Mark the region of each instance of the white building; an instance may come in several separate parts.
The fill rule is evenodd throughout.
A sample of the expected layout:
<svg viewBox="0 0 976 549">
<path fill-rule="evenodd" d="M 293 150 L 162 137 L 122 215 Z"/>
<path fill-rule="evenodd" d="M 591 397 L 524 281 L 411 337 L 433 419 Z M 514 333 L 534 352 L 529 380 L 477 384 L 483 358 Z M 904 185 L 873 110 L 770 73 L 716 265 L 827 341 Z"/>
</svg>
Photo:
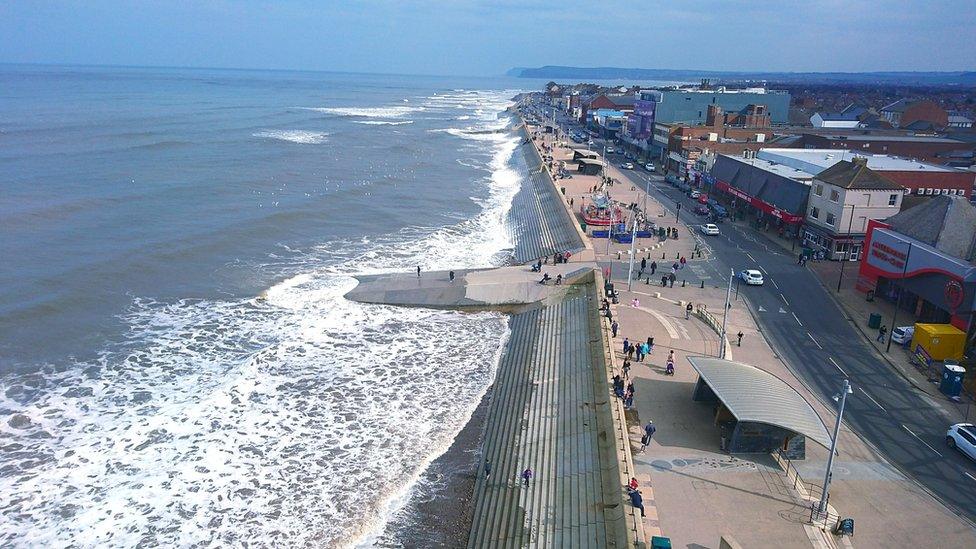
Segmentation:
<svg viewBox="0 0 976 549">
<path fill-rule="evenodd" d="M 882 220 L 899 213 L 905 188 L 868 168 L 866 159 L 858 157 L 853 161 L 843 160 L 818 174 L 812 181 L 803 236 L 804 245 L 816 251 L 823 251 L 826 257 L 830 259 L 858 261 L 861 257 L 863 242 L 869 219 Z"/>
</svg>

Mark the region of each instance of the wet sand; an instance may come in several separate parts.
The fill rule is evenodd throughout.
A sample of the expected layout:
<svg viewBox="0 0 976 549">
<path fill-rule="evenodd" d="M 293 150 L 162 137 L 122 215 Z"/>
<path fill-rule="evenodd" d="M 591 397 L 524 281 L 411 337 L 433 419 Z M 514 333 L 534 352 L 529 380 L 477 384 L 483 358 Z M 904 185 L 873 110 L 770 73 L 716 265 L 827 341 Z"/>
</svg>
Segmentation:
<svg viewBox="0 0 976 549">
<path fill-rule="evenodd" d="M 473 494 L 477 474 L 480 470 L 481 447 L 489 401 L 493 391 L 493 387 L 487 391 L 469 421 L 455 439 L 449 450 L 433 462 L 423 474 L 407 504 L 391 518 L 384 533 L 377 541 L 376 546 L 385 548 L 400 547 L 465 547 L 471 525 L 474 499 Z"/>
</svg>

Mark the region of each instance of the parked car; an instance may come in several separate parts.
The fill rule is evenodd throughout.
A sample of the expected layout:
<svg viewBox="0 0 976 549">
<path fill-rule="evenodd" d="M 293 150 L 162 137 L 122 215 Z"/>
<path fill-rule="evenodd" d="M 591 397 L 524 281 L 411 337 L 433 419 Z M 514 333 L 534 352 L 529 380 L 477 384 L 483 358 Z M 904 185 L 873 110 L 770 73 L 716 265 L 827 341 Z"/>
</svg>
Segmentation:
<svg viewBox="0 0 976 549">
<path fill-rule="evenodd" d="M 652 163 L 648 163 L 644 165 L 644 167 L 647 171 L 654 172 L 655 170 L 655 168 L 653 164 Z"/>
<path fill-rule="evenodd" d="M 620 168 L 625 169 L 631 170 L 634 169 L 634 164 L 630 162 L 625 162 L 620 165 Z"/>
<path fill-rule="evenodd" d="M 606 150 L 606 154 L 615 154 L 615 149 L 612 147 L 607 147 Z"/>
<path fill-rule="evenodd" d="M 688 196 L 693 199 L 698 199 L 701 195 L 702 194 L 698 191 L 693 189 L 689 189 L 687 192 Z"/>
<path fill-rule="evenodd" d="M 946 440 L 948 447 L 958 449 L 969 458 L 976 460 L 976 426 L 968 423 L 959 423 L 951 426 L 947 431 Z"/>
<path fill-rule="evenodd" d="M 719 229 L 716 224 L 708 224 L 704 224 L 700 226 L 701 232 L 706 235 L 720 235 Z"/>
<path fill-rule="evenodd" d="M 903 326 L 894 328 L 891 333 L 891 340 L 897 344 L 904 345 L 910 343 L 913 338 L 914 332 L 914 326 Z"/>
<path fill-rule="evenodd" d="M 763 281 L 764 282 L 762 273 L 760 271 L 752 269 L 748 269 L 741 271 L 738 275 L 739 278 L 748 285 L 763 285 Z"/>
<path fill-rule="evenodd" d="M 700 205 L 694 208 L 693 212 L 698 215 L 708 215 L 710 212 L 708 208 L 704 206 Z"/>
<path fill-rule="evenodd" d="M 595 144 L 592 140 L 588 140 L 587 142 L 588 146 L 593 146 Z"/>
</svg>

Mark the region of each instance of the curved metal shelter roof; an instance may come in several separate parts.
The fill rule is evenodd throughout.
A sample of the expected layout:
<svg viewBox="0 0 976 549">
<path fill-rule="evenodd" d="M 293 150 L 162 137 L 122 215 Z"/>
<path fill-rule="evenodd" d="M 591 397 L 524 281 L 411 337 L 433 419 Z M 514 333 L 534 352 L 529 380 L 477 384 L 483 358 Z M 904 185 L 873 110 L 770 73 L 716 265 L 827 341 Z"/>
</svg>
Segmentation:
<svg viewBox="0 0 976 549">
<path fill-rule="evenodd" d="M 688 357 L 689 361 L 705 382 L 729 410 L 739 421 L 761 423 L 777 426 L 804 435 L 825 447 L 830 448 L 830 436 L 824 423 L 808 401 L 791 386 L 776 376 L 753 366 L 742 363 L 710 357 Z"/>
</svg>

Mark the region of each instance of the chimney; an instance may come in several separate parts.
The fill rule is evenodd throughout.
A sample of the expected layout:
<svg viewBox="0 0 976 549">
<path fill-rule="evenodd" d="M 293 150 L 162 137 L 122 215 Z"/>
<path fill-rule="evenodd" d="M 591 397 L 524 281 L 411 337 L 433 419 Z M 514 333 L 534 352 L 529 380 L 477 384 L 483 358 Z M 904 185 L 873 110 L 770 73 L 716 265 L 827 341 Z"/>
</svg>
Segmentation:
<svg viewBox="0 0 976 549">
<path fill-rule="evenodd" d="M 707 108 L 706 119 L 705 125 L 709 127 L 714 127 L 723 125 L 723 116 L 722 118 L 723 111 L 721 107 L 711 103 Z"/>
</svg>

